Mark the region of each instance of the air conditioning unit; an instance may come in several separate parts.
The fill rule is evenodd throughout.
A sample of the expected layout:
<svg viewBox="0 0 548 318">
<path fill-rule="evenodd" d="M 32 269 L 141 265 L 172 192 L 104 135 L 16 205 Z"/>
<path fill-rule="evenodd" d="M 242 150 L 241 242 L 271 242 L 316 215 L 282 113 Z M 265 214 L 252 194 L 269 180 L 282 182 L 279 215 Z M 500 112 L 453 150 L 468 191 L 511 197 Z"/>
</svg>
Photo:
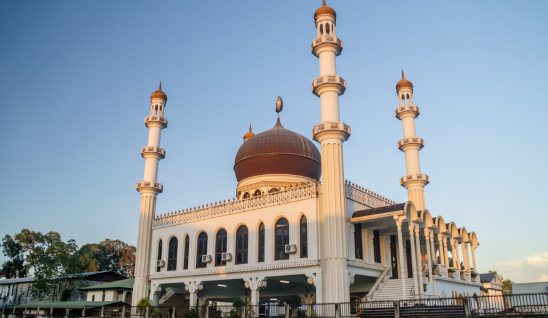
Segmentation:
<svg viewBox="0 0 548 318">
<path fill-rule="evenodd" d="M 289 254 L 293 254 L 297 252 L 297 248 L 296 244 L 286 244 L 285 247 L 285 253 Z"/>
<path fill-rule="evenodd" d="M 222 261 L 231 261 L 232 259 L 232 254 L 230 253 L 222 253 L 221 257 Z"/>
<path fill-rule="evenodd" d="M 163 260 L 157 260 L 156 266 L 161 268 L 165 266 L 165 261 Z"/>
<path fill-rule="evenodd" d="M 213 260 L 212 259 L 211 255 L 202 255 L 202 263 L 209 263 Z"/>
</svg>

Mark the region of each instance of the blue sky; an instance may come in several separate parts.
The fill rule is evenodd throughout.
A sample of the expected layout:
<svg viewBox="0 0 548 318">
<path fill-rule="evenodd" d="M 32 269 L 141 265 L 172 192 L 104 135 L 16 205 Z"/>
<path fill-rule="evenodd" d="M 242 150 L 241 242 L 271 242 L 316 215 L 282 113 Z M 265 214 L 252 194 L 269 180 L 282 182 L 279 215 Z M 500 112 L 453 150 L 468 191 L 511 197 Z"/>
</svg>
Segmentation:
<svg viewBox="0 0 548 318">
<path fill-rule="evenodd" d="M 74 238 L 81 244 L 114 237 L 135 244 L 139 198 L 133 184 L 142 178 L 144 164 L 138 153 L 148 135 L 142 121 L 148 110 L 148 97 L 162 79 L 169 98 L 166 112 L 170 125 L 161 138 L 168 157 L 160 163 L 159 179 L 166 187 L 158 202 L 158 212 L 166 212 L 233 197 L 236 183 L 232 167 L 235 154 L 250 123 L 256 132 L 271 128 L 275 122 L 274 102 L 278 94 L 284 98 L 283 122 L 286 127 L 308 136 L 320 117 L 318 99 L 310 91 L 310 82 L 319 72 L 317 59 L 309 52 L 314 35 L 313 12 L 321 1 L 26 1 L 0 1 L 0 60 L 1 132 L 0 235 L 15 233 L 25 227 L 41 231 L 58 230 L 65 239 Z M 547 1 L 329 1 L 338 12 L 338 34 L 346 44 L 338 63 L 338 73 L 347 80 L 347 91 L 341 99 L 341 117 L 354 131 L 344 148 L 346 178 L 400 202 L 406 199 L 406 191 L 398 185 L 405 168 L 403 155 L 395 146 L 402 135 L 400 122 L 392 116 L 397 102 L 394 88 L 403 67 L 415 86 L 415 99 L 423 112 L 417 120 L 418 133 L 427 143 L 421 154 L 422 167 L 432 180 L 426 191 L 426 203 L 431 212 L 477 232 L 481 245 L 477 255 L 480 270 L 496 269 L 516 281 L 548 280 L 548 211 L 546 201 L 547 159 L 548 30 Z"/>
</svg>

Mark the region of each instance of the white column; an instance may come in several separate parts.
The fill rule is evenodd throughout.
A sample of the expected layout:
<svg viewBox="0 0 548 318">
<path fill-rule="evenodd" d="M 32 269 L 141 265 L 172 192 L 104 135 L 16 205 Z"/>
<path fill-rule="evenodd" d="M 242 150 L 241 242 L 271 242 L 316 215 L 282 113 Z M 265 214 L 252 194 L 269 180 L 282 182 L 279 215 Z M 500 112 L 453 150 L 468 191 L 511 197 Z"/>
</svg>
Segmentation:
<svg viewBox="0 0 548 318">
<path fill-rule="evenodd" d="M 400 259 L 399 263 L 400 271 L 400 276 L 402 288 L 402 291 L 403 299 L 407 299 L 407 292 L 406 281 L 407 277 L 405 267 L 405 261 L 403 249 L 402 223 L 402 221 L 400 220 L 396 220 L 396 223 L 398 235 L 398 246 Z"/>
<path fill-rule="evenodd" d="M 255 317 L 258 315 L 258 306 L 260 302 L 260 295 L 259 291 L 261 288 L 265 288 L 267 285 L 266 281 L 262 278 L 256 277 L 251 277 L 249 278 L 244 280 L 244 287 L 251 290 L 251 294 L 252 316 Z"/>
<path fill-rule="evenodd" d="M 478 248 L 473 246 L 472 247 L 471 251 L 473 267 L 475 272 L 479 273 L 479 272 L 476 266 L 475 251 Z"/>
<path fill-rule="evenodd" d="M 444 261 L 446 266 L 449 267 L 450 264 L 449 263 L 448 252 L 447 239 L 444 235 L 443 237 L 443 241 L 444 257 Z"/>
<path fill-rule="evenodd" d="M 432 282 L 433 280 L 432 265 L 432 253 L 431 248 L 430 233 L 428 229 L 427 228 L 424 230 L 425 238 L 425 242 L 427 253 L 427 262 L 428 270 L 429 282 Z"/>
<path fill-rule="evenodd" d="M 409 232 L 411 251 L 411 258 L 413 275 L 414 289 L 415 295 L 418 296 L 419 294 L 417 268 L 416 252 L 414 231 L 414 227 L 415 226 L 411 225 L 408 228 Z"/>
<path fill-rule="evenodd" d="M 419 295 L 420 295 L 424 294 L 424 290 L 423 283 L 424 285 L 423 276 L 422 256 L 421 247 L 420 235 L 420 230 L 418 226 L 416 226 L 414 234 L 415 234 L 415 238 L 417 258 L 417 269 L 419 288 Z"/>
<path fill-rule="evenodd" d="M 198 303 L 198 297 L 197 293 L 203 290 L 203 286 L 200 282 L 194 281 L 184 282 L 185 286 L 185 290 L 189 292 L 190 298 L 189 296 L 189 301 L 190 307 L 196 307 Z"/>
<path fill-rule="evenodd" d="M 434 234 L 435 233 L 431 232 L 430 239 L 430 244 L 432 260 L 436 264 L 441 264 L 437 256 L 436 258 L 436 252 L 434 238 Z"/>
</svg>

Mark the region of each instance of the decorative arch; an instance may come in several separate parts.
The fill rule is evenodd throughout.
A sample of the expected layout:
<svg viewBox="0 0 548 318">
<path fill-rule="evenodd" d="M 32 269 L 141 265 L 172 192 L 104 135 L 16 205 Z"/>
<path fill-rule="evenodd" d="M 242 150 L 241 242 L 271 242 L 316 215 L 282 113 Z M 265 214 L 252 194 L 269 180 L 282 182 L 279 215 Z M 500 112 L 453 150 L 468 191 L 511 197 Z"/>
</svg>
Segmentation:
<svg viewBox="0 0 548 318">
<path fill-rule="evenodd" d="M 417 211 L 415 206 L 411 201 L 407 201 L 404 206 L 404 210 L 406 214 L 406 218 L 409 223 L 418 221 L 419 219 Z"/>
<path fill-rule="evenodd" d="M 475 249 L 476 248 L 479 246 L 479 241 L 478 241 L 476 233 L 473 231 L 472 230 L 469 234 L 471 247 Z"/>
<path fill-rule="evenodd" d="M 457 227 L 455 223 L 453 222 L 451 222 L 446 224 L 447 230 L 448 235 L 449 233 L 450 238 L 457 239 L 459 238 L 459 232 Z"/>
<path fill-rule="evenodd" d="M 420 214 L 421 220 L 423 224 L 424 227 L 427 228 L 432 229 L 430 228 L 434 227 L 434 223 L 431 214 L 428 209 L 424 209 Z"/>
<path fill-rule="evenodd" d="M 470 240 L 469 234 L 468 233 L 465 227 L 462 227 L 458 229 L 459 233 L 459 235 L 462 239 L 463 244 L 464 243 L 468 243 Z"/>
<path fill-rule="evenodd" d="M 443 234 L 447 232 L 447 228 L 446 227 L 445 222 L 442 216 L 438 216 L 433 219 L 435 228 L 437 228 L 438 232 L 441 234 Z"/>
<path fill-rule="evenodd" d="M 248 264 L 248 237 L 249 231 L 246 225 L 240 225 L 236 231 L 236 235 L 235 260 L 235 264 Z"/>
</svg>

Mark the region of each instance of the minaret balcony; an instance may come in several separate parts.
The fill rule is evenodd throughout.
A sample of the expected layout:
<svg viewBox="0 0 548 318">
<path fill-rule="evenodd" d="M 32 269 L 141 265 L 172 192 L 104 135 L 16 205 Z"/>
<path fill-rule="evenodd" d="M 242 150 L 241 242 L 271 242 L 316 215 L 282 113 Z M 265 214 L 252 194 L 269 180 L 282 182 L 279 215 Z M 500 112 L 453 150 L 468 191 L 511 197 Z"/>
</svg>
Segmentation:
<svg viewBox="0 0 548 318">
<path fill-rule="evenodd" d="M 167 127 L 168 123 L 167 118 L 166 118 L 162 116 L 147 116 L 144 118 L 144 122 L 147 127 L 149 127 L 152 125 L 158 125 L 162 127 L 163 128 Z"/>
<path fill-rule="evenodd" d="M 429 183 L 429 176 L 423 173 L 419 173 L 417 174 L 413 174 L 407 175 L 401 178 L 400 179 L 400 185 L 406 187 L 407 184 L 414 183 L 421 183 L 425 185 Z"/>
<path fill-rule="evenodd" d="M 136 184 L 136 190 L 139 192 L 145 191 L 147 190 L 152 192 L 161 193 L 163 192 L 163 185 L 160 183 L 156 183 L 148 181 L 141 181 Z"/>
<path fill-rule="evenodd" d="M 346 89 L 346 81 L 341 77 L 337 75 L 324 75 L 315 78 L 312 83 L 312 88 L 313 92 L 316 96 L 320 96 L 324 91 L 333 90 L 337 91 L 339 95 L 342 95 Z"/>
<path fill-rule="evenodd" d="M 327 46 L 331 47 L 335 50 L 335 54 L 338 56 L 342 52 L 343 46 L 343 41 L 341 40 L 337 37 L 333 35 L 322 35 L 324 36 L 319 36 L 314 39 L 312 43 L 312 53 L 317 57 L 319 57 L 319 55 L 321 48 L 323 48 Z"/>
<path fill-rule="evenodd" d="M 322 134 L 328 132 L 337 132 L 343 135 L 344 136 L 344 140 L 347 140 L 351 133 L 351 127 L 346 124 L 342 122 L 324 122 L 314 126 L 312 132 L 315 140 L 318 140 L 316 135 Z"/>
<path fill-rule="evenodd" d="M 401 151 L 405 151 L 405 149 L 410 148 L 418 148 L 419 150 L 423 148 L 424 146 L 424 141 L 422 138 L 418 137 L 408 137 L 410 138 L 405 138 L 401 139 L 398 143 L 398 147 Z"/>
<path fill-rule="evenodd" d="M 148 156 L 156 157 L 160 159 L 166 158 L 165 157 L 165 151 L 163 148 L 157 147 L 142 147 L 140 153 L 143 158 L 145 158 Z"/>
<path fill-rule="evenodd" d="M 411 116 L 415 117 L 415 118 L 419 116 L 420 112 L 420 110 L 418 106 L 414 105 L 400 105 L 395 111 L 395 115 L 398 119 L 402 119 L 404 117 Z"/>
</svg>

